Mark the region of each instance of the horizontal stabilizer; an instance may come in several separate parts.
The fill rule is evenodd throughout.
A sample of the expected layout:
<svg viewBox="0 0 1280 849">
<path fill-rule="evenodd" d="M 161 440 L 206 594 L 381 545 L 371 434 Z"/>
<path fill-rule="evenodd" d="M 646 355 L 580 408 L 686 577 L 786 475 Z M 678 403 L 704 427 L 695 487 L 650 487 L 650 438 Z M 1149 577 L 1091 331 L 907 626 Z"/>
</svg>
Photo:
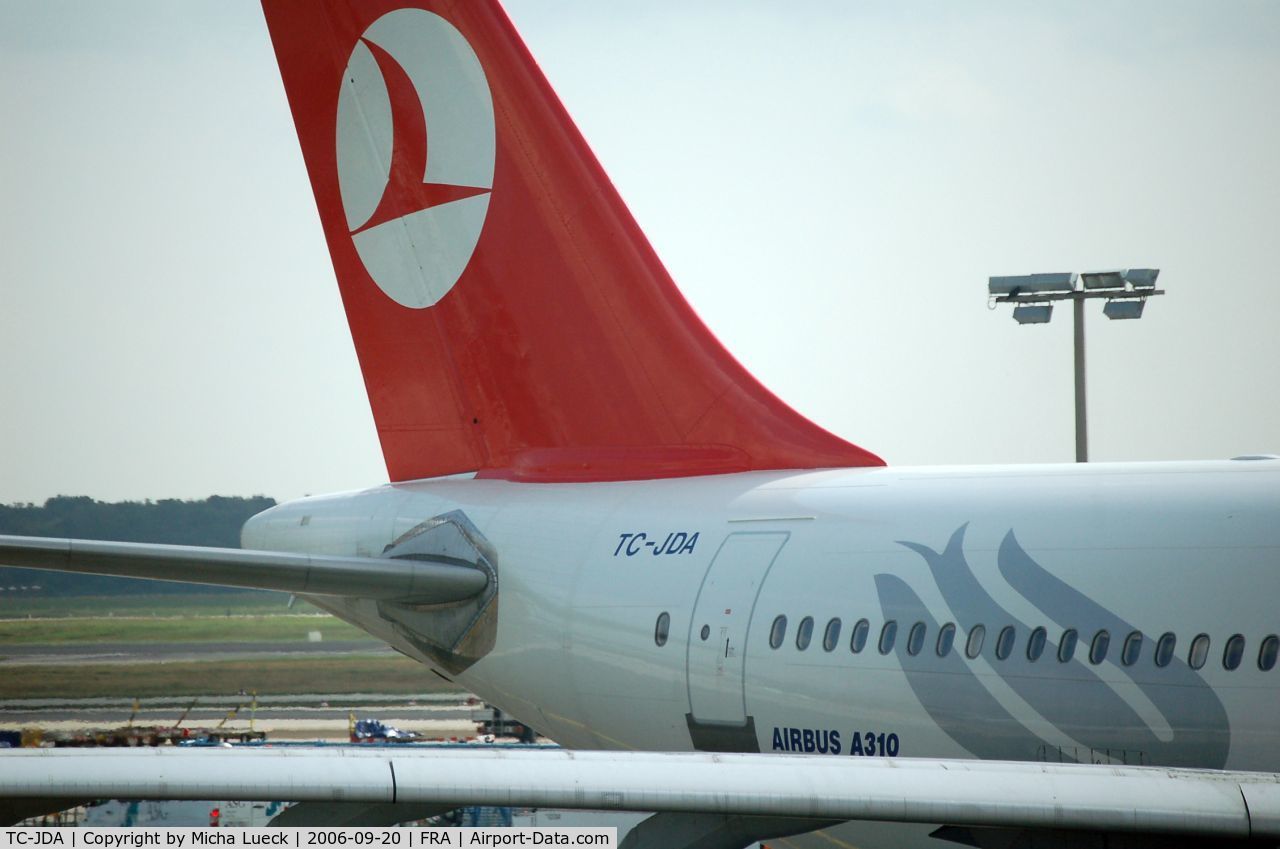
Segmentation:
<svg viewBox="0 0 1280 849">
<path fill-rule="evenodd" d="M 479 569 L 445 560 L 329 556 L 223 548 L 11 536 L 0 536 L 0 565 L 26 568 L 281 591 L 299 594 L 354 597 L 412 604 L 429 604 L 461 601 L 483 592 L 489 577 Z"/>
</svg>

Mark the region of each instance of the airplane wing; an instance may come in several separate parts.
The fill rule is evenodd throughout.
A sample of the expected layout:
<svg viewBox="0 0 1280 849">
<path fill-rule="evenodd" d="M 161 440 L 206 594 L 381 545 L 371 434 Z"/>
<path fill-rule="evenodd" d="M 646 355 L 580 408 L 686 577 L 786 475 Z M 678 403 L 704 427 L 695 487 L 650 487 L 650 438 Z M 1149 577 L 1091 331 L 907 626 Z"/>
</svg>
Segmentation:
<svg viewBox="0 0 1280 849">
<path fill-rule="evenodd" d="M 413 604 L 435 604 L 465 600 L 483 592 L 490 578 L 486 572 L 451 559 L 343 557 L 222 548 L 9 536 L 0 536 L 0 565 L 38 569 L 283 591 L 297 594 L 345 596 Z"/>
<path fill-rule="evenodd" d="M 656 812 L 670 824 L 684 818 L 758 818 L 759 823 L 787 823 L 791 834 L 850 820 L 1175 837 L 1182 842 L 1280 838 L 1280 774 L 1161 768 L 928 759 L 820 758 L 786 755 L 575 751 L 497 748 L 385 750 L 311 749 L 41 749 L 0 751 L 0 813 L 22 811 L 24 804 L 104 798 L 282 800 L 378 808 L 400 804 L 406 811 L 480 805 Z"/>
</svg>

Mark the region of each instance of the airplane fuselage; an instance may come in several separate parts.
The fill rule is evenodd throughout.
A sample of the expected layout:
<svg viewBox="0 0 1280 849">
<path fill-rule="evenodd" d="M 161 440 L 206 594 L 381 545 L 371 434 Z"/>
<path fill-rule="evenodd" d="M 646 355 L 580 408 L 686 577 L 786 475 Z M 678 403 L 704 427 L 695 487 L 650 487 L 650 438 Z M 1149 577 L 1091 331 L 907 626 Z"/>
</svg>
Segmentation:
<svg viewBox="0 0 1280 849">
<path fill-rule="evenodd" d="M 767 472 L 622 483 L 532 484 L 452 478 L 387 486 L 353 494 L 303 499 L 276 507 L 245 525 L 245 547 L 375 557 L 433 516 L 462 515 L 490 547 L 497 577 L 492 640 L 480 656 L 441 670 L 463 686 L 571 748 L 804 752 L 817 756 L 957 757 L 1174 765 L 1259 770 L 1280 768 L 1276 598 L 1280 596 L 1280 462 L 1265 461 Z M 319 603 L 438 670 L 442 664 L 412 633 L 416 619 L 389 617 L 375 602 L 317 597 Z"/>
</svg>

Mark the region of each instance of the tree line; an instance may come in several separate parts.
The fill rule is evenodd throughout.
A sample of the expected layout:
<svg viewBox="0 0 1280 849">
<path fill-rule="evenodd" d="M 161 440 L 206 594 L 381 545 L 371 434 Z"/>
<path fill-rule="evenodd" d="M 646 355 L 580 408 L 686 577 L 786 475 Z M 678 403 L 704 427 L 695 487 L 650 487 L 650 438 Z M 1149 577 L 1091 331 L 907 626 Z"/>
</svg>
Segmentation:
<svg viewBox="0 0 1280 849">
<path fill-rule="evenodd" d="M 250 516 L 276 505 L 276 500 L 264 496 L 242 497 L 212 496 L 202 500 L 169 499 L 107 503 L 84 496 L 59 496 L 46 500 L 43 505 L 27 504 L 0 505 L 0 534 L 226 547 L 239 547 L 240 528 Z M 158 594 L 226 591 L 219 588 L 156 581 L 0 567 L 0 585 L 9 597 L 10 587 L 40 587 L 40 596 Z"/>
</svg>

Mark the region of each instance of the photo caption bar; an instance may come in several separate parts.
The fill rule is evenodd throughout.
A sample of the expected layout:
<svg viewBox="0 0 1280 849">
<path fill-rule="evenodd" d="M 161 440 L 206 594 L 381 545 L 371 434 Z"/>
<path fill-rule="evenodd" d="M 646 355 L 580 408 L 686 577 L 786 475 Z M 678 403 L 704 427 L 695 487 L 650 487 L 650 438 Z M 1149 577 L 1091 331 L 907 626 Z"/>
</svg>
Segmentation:
<svg viewBox="0 0 1280 849">
<path fill-rule="evenodd" d="M 169 828 L 133 827 L 47 828 L 3 828 L 4 841 L 0 849 L 27 849 L 31 847 L 49 847 L 53 849 L 145 849 L 149 847 L 168 847 L 172 849 L 190 849 L 209 846 L 322 848 L 327 847 L 387 847 L 391 849 L 419 849 L 423 847 L 495 847 L 580 846 L 617 848 L 617 827 L 534 827 L 346 828 L 240 828 Z"/>
</svg>

